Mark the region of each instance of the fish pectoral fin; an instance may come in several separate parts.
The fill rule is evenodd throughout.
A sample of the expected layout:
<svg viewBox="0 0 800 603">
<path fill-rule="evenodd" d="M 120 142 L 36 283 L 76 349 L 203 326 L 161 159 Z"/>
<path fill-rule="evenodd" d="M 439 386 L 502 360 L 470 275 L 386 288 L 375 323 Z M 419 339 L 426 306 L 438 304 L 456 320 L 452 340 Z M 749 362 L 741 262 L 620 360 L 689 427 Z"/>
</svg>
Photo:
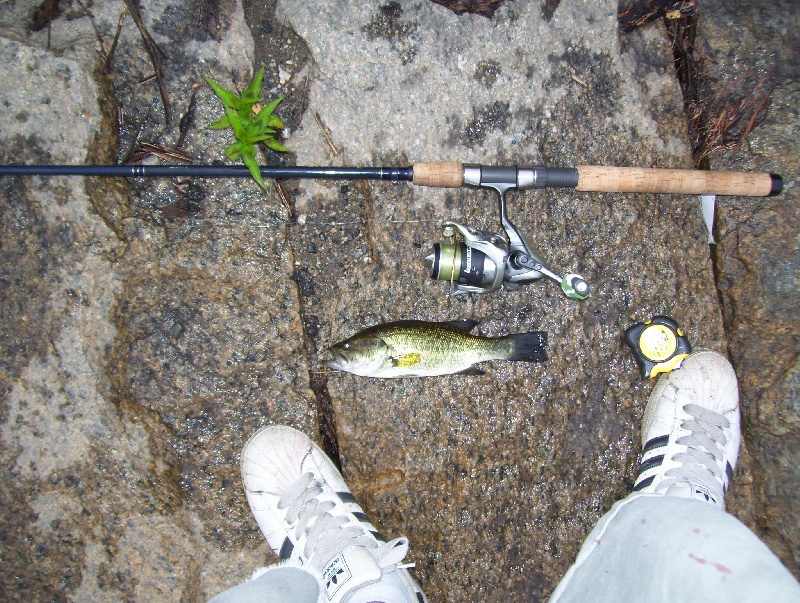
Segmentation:
<svg viewBox="0 0 800 603">
<path fill-rule="evenodd" d="M 395 367 L 407 367 L 416 365 L 421 362 L 421 355 L 418 353 L 409 353 L 393 358 L 392 361 L 392 365 Z"/>
<path fill-rule="evenodd" d="M 482 370 L 473 366 L 454 374 L 462 375 L 475 376 L 485 375 L 485 371 Z"/>
</svg>

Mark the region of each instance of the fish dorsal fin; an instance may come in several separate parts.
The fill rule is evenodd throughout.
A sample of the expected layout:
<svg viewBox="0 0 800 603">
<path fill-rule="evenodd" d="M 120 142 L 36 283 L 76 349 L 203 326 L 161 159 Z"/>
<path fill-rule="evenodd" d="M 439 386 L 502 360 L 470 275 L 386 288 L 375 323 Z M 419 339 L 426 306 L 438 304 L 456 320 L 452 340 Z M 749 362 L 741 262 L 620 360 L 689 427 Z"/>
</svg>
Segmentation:
<svg viewBox="0 0 800 603">
<path fill-rule="evenodd" d="M 408 353 L 403 355 L 393 358 L 392 363 L 394 367 L 407 367 L 416 365 L 421 362 L 421 355 L 418 353 Z"/>
<path fill-rule="evenodd" d="M 466 320 L 454 321 L 450 321 L 446 323 L 450 326 L 456 329 L 465 333 L 469 333 L 480 321 L 471 319 L 464 319 Z"/>
</svg>

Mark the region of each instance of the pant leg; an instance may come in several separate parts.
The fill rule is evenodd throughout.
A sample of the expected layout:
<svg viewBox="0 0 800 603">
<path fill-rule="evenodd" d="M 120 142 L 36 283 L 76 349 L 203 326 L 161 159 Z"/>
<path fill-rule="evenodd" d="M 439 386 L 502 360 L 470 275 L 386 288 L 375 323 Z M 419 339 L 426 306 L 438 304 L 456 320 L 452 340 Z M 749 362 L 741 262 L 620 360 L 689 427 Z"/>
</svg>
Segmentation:
<svg viewBox="0 0 800 603">
<path fill-rule="evenodd" d="M 319 577 L 305 569 L 291 563 L 284 562 L 263 569 L 263 573 L 256 572 L 254 578 L 229 589 L 215 596 L 209 603 L 320 603 L 324 598 L 321 594 L 324 590 Z"/>
<path fill-rule="evenodd" d="M 743 601 L 764 602 L 800 601 L 800 585 L 772 552 L 745 526 L 734 517 L 704 502 L 661 495 L 635 494 L 617 502 L 600 520 L 586 540 L 575 561 L 551 597 L 550 603 L 633 601 Z"/>
<path fill-rule="evenodd" d="M 297 561 L 288 560 L 257 571 L 252 579 L 229 589 L 215 596 L 209 603 L 328 603 L 322 577 L 309 568 L 301 566 Z M 383 573 L 380 580 L 367 584 L 348 594 L 345 600 L 349 603 L 418 603 L 424 601 L 424 595 L 417 594 L 418 587 L 411 579 L 406 570 Z"/>
</svg>

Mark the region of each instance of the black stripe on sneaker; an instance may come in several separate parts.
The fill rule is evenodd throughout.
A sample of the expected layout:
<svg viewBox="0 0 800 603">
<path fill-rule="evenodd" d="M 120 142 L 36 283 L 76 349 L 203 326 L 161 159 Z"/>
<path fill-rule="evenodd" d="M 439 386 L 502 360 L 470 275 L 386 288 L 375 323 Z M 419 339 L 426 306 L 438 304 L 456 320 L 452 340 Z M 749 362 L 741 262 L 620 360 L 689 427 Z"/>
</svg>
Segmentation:
<svg viewBox="0 0 800 603">
<path fill-rule="evenodd" d="M 351 503 L 358 504 L 358 502 L 351 492 L 337 492 L 338 497 L 342 500 L 343 503 Z M 361 522 L 371 527 L 372 527 L 372 523 L 365 513 L 356 511 L 352 513 L 355 518 Z M 369 530 L 376 540 L 383 543 L 387 542 L 386 538 L 381 534 L 374 530 Z"/>
<path fill-rule="evenodd" d="M 374 527 L 368 517 L 363 513 L 358 512 L 354 512 L 353 516 L 360 521 L 365 524 L 367 528 Z M 383 543 L 387 542 L 386 538 L 380 533 L 374 529 L 370 529 L 369 532 L 374 536 L 376 540 Z"/>
<path fill-rule="evenodd" d="M 644 462 L 640 466 L 639 473 L 640 475 L 645 472 L 656 467 L 660 466 L 664 459 L 664 455 L 658 455 L 651 458 Z"/>
<path fill-rule="evenodd" d="M 645 479 L 638 483 L 634 486 L 633 491 L 638 491 L 647 487 L 652 483 L 655 477 L 655 475 L 653 475 Z"/>
<path fill-rule="evenodd" d="M 422 593 L 418 592 L 417 591 L 416 595 L 418 602 L 419 603 L 425 603 L 424 597 L 423 597 Z"/>
<path fill-rule="evenodd" d="M 346 491 L 344 492 L 337 492 L 338 497 L 345 503 L 353 503 L 358 504 L 358 502 L 352 494 L 352 493 Z"/>
<path fill-rule="evenodd" d="M 647 453 L 656 448 L 663 447 L 667 445 L 669 441 L 669 434 L 663 436 L 657 437 L 652 439 L 646 443 L 642 451 L 642 456 L 646 455 Z"/>
<path fill-rule="evenodd" d="M 363 523 L 370 524 L 371 526 L 371 522 L 365 513 L 361 512 L 353 512 L 354 517 Z"/>
<path fill-rule="evenodd" d="M 733 469 L 729 462 L 727 463 L 726 464 L 726 473 L 728 480 L 728 484 L 732 480 L 733 474 Z"/>
<path fill-rule="evenodd" d="M 278 556 L 282 559 L 289 559 L 293 551 L 294 545 L 290 539 L 286 537 L 283 543 Z"/>
</svg>

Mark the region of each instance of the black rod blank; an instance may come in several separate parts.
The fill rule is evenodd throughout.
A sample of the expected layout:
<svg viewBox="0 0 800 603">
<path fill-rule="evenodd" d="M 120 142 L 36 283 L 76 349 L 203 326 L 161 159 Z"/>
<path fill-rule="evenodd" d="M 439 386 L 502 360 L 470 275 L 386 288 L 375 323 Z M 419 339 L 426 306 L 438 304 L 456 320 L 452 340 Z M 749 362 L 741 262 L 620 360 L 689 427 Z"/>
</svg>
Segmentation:
<svg viewBox="0 0 800 603">
<path fill-rule="evenodd" d="M 250 177 L 250 171 L 244 166 L 154 165 L 136 165 L 0 165 L 0 176 L 13 175 L 72 176 L 165 177 L 226 178 L 231 177 Z M 399 181 L 412 181 L 413 171 L 411 167 L 368 167 L 364 168 L 350 167 L 310 167 L 298 166 L 278 167 L 269 166 L 260 168 L 261 177 L 280 179 L 376 180 Z"/>
</svg>

